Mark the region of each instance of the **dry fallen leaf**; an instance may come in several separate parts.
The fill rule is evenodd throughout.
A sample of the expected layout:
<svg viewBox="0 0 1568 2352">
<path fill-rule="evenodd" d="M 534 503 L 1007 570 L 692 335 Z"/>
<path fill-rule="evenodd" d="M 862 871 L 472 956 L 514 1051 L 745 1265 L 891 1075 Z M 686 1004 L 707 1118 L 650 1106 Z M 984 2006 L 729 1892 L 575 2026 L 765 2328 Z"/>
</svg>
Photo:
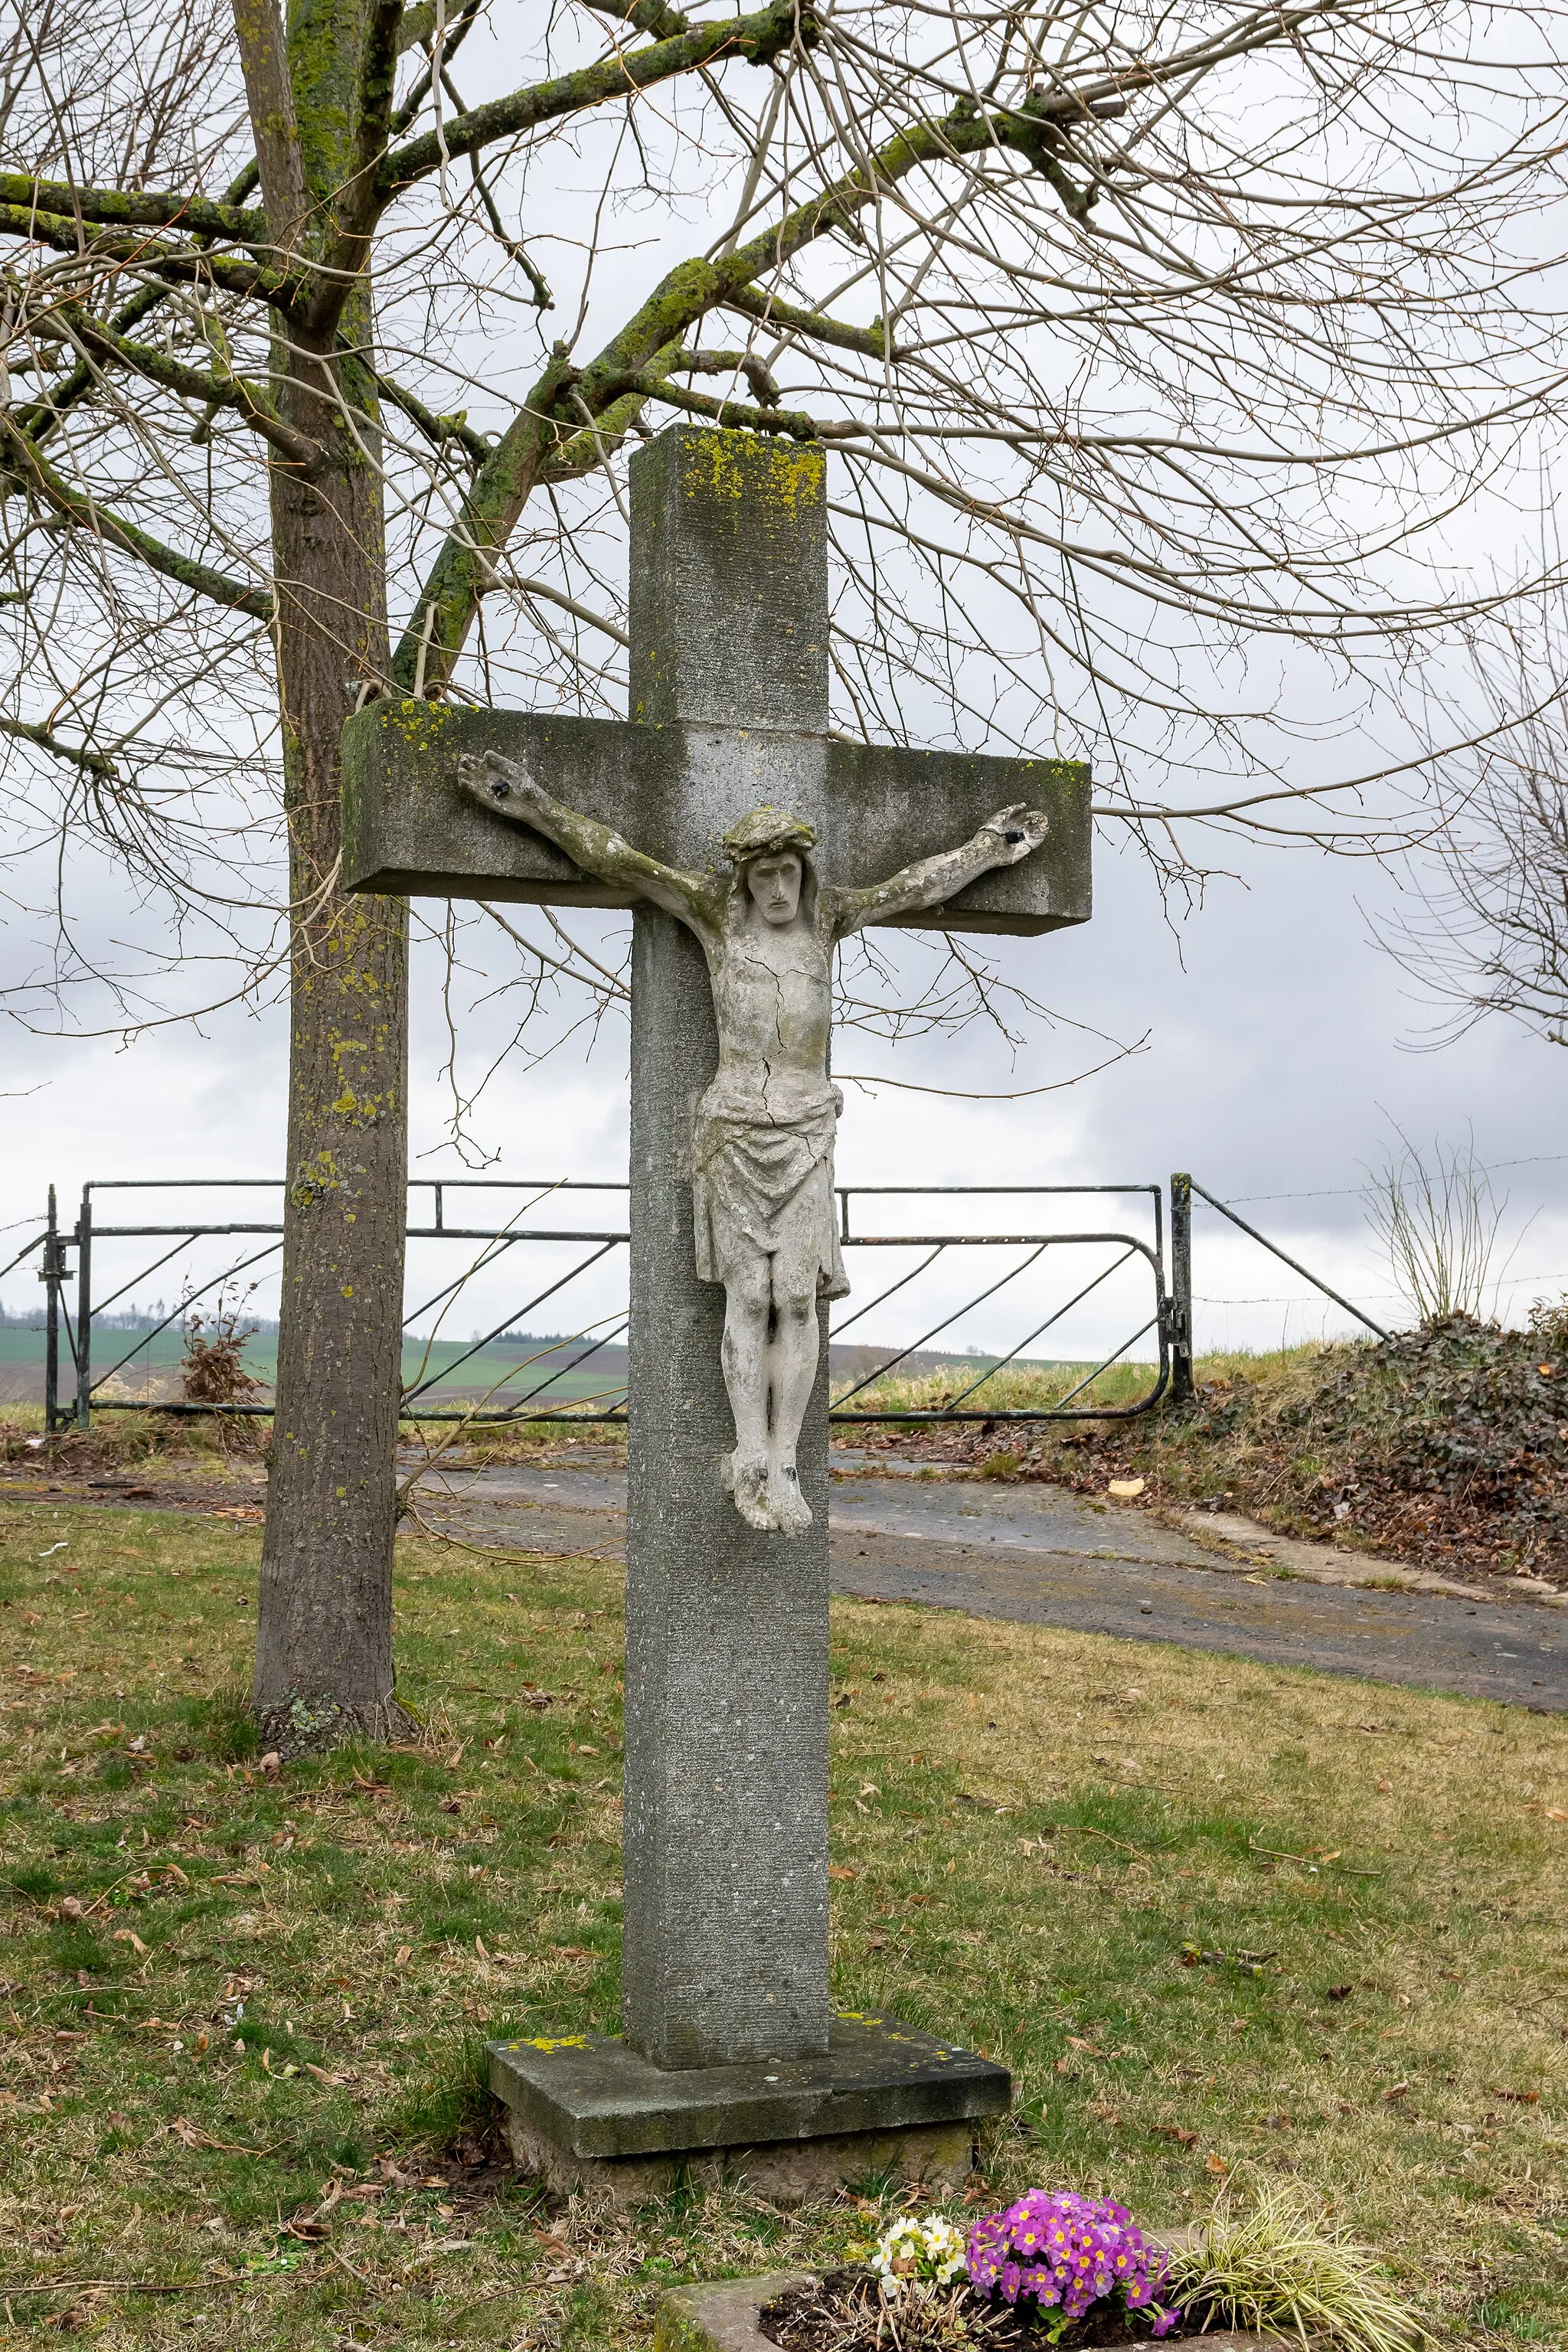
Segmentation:
<svg viewBox="0 0 1568 2352">
<path fill-rule="evenodd" d="M 1184 2147 L 1192 2147 L 1197 2144 L 1200 2136 L 1195 2132 L 1184 2129 L 1173 2124 L 1157 2124 L 1152 2127 L 1156 2133 L 1172 2140 Z"/>
<path fill-rule="evenodd" d="M 827 1874 L 830 1880 L 851 1882 L 857 1879 L 860 1874 L 857 1869 L 843 1864 L 829 1864 Z"/>
<path fill-rule="evenodd" d="M 1225 2160 L 1215 2153 L 1211 2152 L 1205 2160 L 1205 2168 L 1212 2176 L 1222 2177 L 1227 2173 L 1228 2168 Z"/>
<path fill-rule="evenodd" d="M 146 1957 L 149 1948 L 134 1931 L 124 1927 L 114 1931 L 112 1940 L 129 1942 L 139 1957 Z"/>
<path fill-rule="evenodd" d="M 1382 2095 L 1384 2102 L 1393 2102 L 1398 2100 L 1408 2093 L 1409 2084 L 1402 2082 L 1386 2090 Z"/>
<path fill-rule="evenodd" d="M 270 2152 L 268 2148 L 259 2149 L 240 2144 L 225 2142 L 202 2131 L 189 2118 L 174 2118 L 167 2128 L 189 2148 L 241 2154 L 255 2157 L 263 2156 Z"/>
</svg>

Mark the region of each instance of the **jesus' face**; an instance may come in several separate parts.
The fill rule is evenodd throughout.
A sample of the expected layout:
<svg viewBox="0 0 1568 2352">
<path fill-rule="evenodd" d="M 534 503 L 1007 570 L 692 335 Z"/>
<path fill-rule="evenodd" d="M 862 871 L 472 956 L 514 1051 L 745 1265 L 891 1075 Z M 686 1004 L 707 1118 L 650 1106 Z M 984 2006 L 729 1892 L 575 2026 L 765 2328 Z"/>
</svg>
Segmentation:
<svg viewBox="0 0 1568 2352">
<path fill-rule="evenodd" d="M 801 856 L 793 850 L 779 850 L 753 859 L 745 866 L 745 884 L 752 898 L 765 921 L 778 929 L 794 922 L 799 908 L 803 871 Z"/>
</svg>

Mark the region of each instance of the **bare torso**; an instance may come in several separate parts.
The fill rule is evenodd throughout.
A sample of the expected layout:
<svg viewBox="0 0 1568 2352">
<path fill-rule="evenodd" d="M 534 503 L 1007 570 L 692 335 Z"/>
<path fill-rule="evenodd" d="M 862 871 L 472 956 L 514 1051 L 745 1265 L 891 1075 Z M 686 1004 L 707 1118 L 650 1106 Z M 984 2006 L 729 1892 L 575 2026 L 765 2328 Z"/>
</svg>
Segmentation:
<svg viewBox="0 0 1568 2352">
<path fill-rule="evenodd" d="M 711 1115 L 786 1126 L 819 1111 L 835 1100 L 826 1072 L 831 1018 L 832 933 L 823 923 L 811 921 L 804 908 L 794 922 L 781 929 L 768 924 L 739 893 L 721 929 L 702 934 L 713 995 L 720 1046 L 719 1067 L 704 1098 L 703 1110 Z"/>
</svg>

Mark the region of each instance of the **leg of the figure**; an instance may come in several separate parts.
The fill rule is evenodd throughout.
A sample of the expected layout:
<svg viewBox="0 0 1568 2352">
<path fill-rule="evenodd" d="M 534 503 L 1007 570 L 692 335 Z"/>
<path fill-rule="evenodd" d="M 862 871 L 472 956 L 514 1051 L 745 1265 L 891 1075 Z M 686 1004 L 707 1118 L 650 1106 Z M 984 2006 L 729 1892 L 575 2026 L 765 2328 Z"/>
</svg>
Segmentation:
<svg viewBox="0 0 1568 2352">
<path fill-rule="evenodd" d="M 738 1510 L 750 1524 L 764 1530 L 774 1531 L 780 1524 L 767 1496 L 769 1333 L 771 1301 L 767 1261 L 759 1254 L 751 1263 L 731 1266 L 726 1273 L 726 1317 L 721 1349 L 722 1369 L 734 1423 L 736 1444 L 727 1465 L 727 1475 Z"/>
<path fill-rule="evenodd" d="M 812 1514 L 800 1491 L 796 1468 L 796 1445 L 817 1375 L 820 1339 L 816 1299 L 815 1294 L 775 1296 L 769 1349 L 769 1387 L 772 1409 L 769 1452 L 769 1492 L 777 1517 L 785 1533 L 797 1534 L 811 1524 Z"/>
</svg>

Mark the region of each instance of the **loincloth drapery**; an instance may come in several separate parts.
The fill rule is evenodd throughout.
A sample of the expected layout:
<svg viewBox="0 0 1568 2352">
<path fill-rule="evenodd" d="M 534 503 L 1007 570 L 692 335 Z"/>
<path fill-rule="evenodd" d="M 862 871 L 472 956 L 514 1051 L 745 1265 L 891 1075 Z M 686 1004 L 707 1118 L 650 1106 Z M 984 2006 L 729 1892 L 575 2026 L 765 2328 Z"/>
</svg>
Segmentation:
<svg viewBox="0 0 1568 2352">
<path fill-rule="evenodd" d="M 701 1280 L 724 1284 L 734 1266 L 762 1254 L 773 1259 L 773 1294 L 842 1298 L 849 1289 L 839 1244 L 833 1183 L 836 1103 L 829 1101 L 787 1123 L 772 1123 L 699 1109 L 693 1130 L 694 1232 L 697 1271 Z"/>
</svg>

